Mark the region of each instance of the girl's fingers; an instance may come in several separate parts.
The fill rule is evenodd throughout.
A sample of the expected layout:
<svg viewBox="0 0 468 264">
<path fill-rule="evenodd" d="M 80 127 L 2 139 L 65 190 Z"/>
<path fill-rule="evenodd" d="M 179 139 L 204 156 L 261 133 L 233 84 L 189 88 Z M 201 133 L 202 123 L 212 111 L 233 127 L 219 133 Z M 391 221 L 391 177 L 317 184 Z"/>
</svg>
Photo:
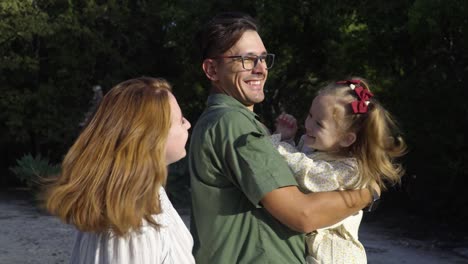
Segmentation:
<svg viewBox="0 0 468 264">
<path fill-rule="evenodd" d="M 284 125 L 290 128 L 293 128 L 297 126 L 297 121 L 294 116 L 290 115 L 291 114 L 282 113 L 277 117 L 276 122 L 281 125 Z"/>
</svg>

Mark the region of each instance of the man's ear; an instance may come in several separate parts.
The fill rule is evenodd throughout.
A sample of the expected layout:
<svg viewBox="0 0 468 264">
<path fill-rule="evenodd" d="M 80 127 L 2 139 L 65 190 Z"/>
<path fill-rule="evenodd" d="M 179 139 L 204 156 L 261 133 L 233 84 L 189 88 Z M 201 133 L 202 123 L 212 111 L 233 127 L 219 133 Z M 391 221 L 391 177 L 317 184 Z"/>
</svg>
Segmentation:
<svg viewBox="0 0 468 264">
<path fill-rule="evenodd" d="M 356 140 L 356 134 L 353 132 L 348 132 L 343 135 L 339 142 L 340 146 L 343 147 L 348 147 L 353 144 Z"/>
<path fill-rule="evenodd" d="M 211 59 L 205 59 L 202 64 L 203 72 L 204 70 L 206 77 L 212 81 L 216 81 L 218 80 L 217 71 L 217 63 L 215 60 Z"/>
</svg>

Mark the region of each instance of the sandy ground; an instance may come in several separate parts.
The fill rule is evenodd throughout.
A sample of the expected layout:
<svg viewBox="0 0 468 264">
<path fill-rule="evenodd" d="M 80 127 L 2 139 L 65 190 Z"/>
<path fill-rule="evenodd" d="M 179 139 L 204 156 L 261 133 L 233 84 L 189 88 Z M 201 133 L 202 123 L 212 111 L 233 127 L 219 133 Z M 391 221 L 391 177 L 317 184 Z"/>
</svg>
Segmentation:
<svg viewBox="0 0 468 264">
<path fill-rule="evenodd" d="M 0 193 L 0 264 L 55 263 L 68 263 L 74 238 L 74 228 L 62 223 L 57 219 L 39 210 L 28 199 Z M 397 231 L 381 224 L 377 221 L 372 221 L 361 224 L 360 238 L 366 249 L 368 256 L 369 264 L 412 263 L 437 264 L 444 263 L 468 263 L 468 248 L 460 247 L 441 249 L 432 240 L 426 241 L 412 239 L 397 235 Z M 187 210 L 183 210 L 182 215 L 187 224 L 189 220 Z"/>
</svg>

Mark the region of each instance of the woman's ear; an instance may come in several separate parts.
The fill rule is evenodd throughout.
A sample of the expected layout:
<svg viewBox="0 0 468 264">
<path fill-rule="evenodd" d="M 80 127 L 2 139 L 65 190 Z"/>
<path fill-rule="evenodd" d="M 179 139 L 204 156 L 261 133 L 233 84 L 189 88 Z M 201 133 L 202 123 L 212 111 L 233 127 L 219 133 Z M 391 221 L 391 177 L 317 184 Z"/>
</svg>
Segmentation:
<svg viewBox="0 0 468 264">
<path fill-rule="evenodd" d="M 348 132 L 344 134 L 340 140 L 339 143 L 341 147 L 348 147 L 352 145 L 356 140 L 356 134 L 353 132 Z"/>
<path fill-rule="evenodd" d="M 206 77 L 212 81 L 216 81 L 218 80 L 217 71 L 217 63 L 215 60 L 211 59 L 205 59 L 202 64 L 203 72 L 204 70 Z"/>
</svg>

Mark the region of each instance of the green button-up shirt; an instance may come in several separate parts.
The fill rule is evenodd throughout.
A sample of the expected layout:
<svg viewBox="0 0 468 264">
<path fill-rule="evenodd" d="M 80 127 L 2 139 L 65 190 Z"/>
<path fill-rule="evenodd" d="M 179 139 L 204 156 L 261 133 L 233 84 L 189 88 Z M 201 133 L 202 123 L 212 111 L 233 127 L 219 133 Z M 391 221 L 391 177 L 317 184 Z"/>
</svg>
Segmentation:
<svg viewBox="0 0 468 264">
<path fill-rule="evenodd" d="M 189 160 L 192 194 L 192 210 L 191 231 L 194 238 L 194 253 L 197 263 L 205 264 L 228 263 L 276 263 L 281 264 L 304 263 L 305 253 L 304 236 L 290 229 L 275 219 L 259 202 L 269 192 L 285 186 L 297 185 L 290 169 L 271 143 L 266 129 L 257 119 L 257 115 L 233 98 L 223 94 L 213 94 L 208 99 L 208 106 L 195 125 L 191 138 Z"/>
</svg>

